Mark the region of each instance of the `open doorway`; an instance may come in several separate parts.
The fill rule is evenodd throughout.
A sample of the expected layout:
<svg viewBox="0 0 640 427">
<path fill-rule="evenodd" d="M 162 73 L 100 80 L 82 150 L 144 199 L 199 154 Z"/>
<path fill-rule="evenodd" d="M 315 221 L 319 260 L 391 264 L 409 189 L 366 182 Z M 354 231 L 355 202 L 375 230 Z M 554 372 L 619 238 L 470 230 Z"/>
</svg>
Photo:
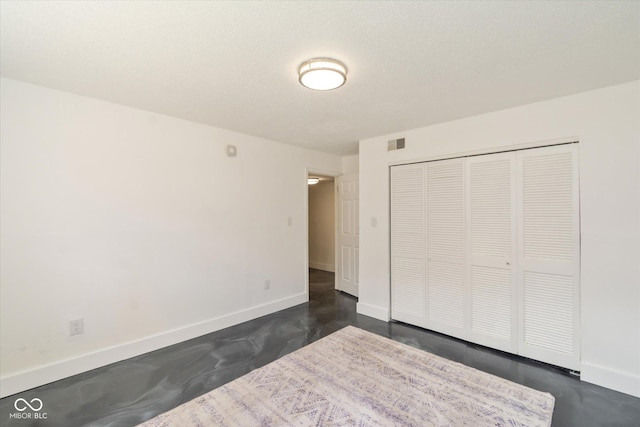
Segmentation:
<svg viewBox="0 0 640 427">
<path fill-rule="evenodd" d="M 309 174 L 308 179 L 308 249 L 309 281 L 309 298 L 313 299 L 324 291 L 335 288 L 335 197 L 335 183 L 333 177 L 314 174 Z"/>
<path fill-rule="evenodd" d="M 308 188 L 309 194 L 308 198 L 309 232 L 309 266 L 312 268 L 330 272 L 335 272 L 335 197 L 334 178 L 315 175 L 310 175 Z M 318 182 L 313 184 L 316 178 Z"/>
</svg>

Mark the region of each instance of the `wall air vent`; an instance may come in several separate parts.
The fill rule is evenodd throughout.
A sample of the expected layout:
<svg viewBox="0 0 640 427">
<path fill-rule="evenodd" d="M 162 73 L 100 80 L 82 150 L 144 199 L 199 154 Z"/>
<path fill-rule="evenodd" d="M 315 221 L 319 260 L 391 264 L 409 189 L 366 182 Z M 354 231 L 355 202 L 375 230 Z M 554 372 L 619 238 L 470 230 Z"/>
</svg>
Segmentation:
<svg viewBox="0 0 640 427">
<path fill-rule="evenodd" d="M 397 139 L 388 141 L 388 151 L 396 150 L 405 148 L 405 138 L 401 138 Z"/>
</svg>

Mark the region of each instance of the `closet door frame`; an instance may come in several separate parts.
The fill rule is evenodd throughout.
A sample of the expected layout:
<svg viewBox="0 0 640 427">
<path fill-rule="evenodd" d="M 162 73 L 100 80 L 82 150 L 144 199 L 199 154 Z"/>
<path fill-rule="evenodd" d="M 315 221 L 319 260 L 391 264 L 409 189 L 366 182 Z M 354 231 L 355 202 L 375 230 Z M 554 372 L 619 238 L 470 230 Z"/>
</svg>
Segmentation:
<svg viewBox="0 0 640 427">
<path fill-rule="evenodd" d="M 394 283 L 393 264 L 391 268 L 391 318 L 472 342 L 555 365 L 579 371 L 581 366 L 580 355 L 581 344 L 580 335 L 580 247 L 579 170 L 578 144 L 576 140 L 552 141 L 548 144 L 526 144 L 500 152 L 476 152 L 449 158 L 425 159 L 417 163 L 390 165 L 391 170 L 399 166 L 423 166 L 423 204 L 424 272 L 424 292 L 422 302 L 425 306 L 425 317 L 418 319 L 405 319 L 397 316 L 394 308 Z M 523 158 L 542 153 L 564 153 L 571 152 L 572 191 L 571 196 L 573 209 L 571 223 L 573 228 L 572 261 L 569 266 L 549 259 L 545 260 L 548 273 L 572 277 L 572 341 L 571 351 L 556 352 L 551 348 L 541 348 L 525 341 L 526 324 L 525 319 L 525 271 L 536 272 L 538 260 L 524 256 L 523 181 Z M 501 260 L 484 258 L 484 264 L 490 266 L 508 262 L 511 269 L 511 340 L 494 339 L 486 334 L 476 334 L 472 329 L 473 290 L 472 285 L 472 266 L 477 256 L 472 253 L 471 242 L 471 165 L 482 160 L 474 160 L 488 157 L 497 158 L 512 158 L 511 169 L 511 218 L 511 256 Z M 429 249 L 429 198 L 428 167 L 441 162 L 462 163 L 463 185 L 463 225 L 464 245 L 462 266 L 464 289 L 464 299 L 463 328 L 454 327 L 430 318 L 429 278 L 433 257 Z M 390 209 L 393 217 L 393 189 L 390 185 Z M 390 262 L 393 263 L 394 252 L 390 246 Z M 547 330 L 553 334 L 553 322 Z M 542 331 L 544 337 L 545 325 L 536 332 Z M 549 254 L 553 252 L 552 245 Z"/>
</svg>

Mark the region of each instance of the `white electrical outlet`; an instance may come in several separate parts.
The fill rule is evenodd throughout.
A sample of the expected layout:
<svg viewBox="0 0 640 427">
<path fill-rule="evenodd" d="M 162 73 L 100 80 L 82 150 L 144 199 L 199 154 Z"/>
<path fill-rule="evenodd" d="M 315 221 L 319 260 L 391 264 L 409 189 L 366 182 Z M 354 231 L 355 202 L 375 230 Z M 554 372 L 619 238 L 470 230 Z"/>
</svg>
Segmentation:
<svg viewBox="0 0 640 427">
<path fill-rule="evenodd" d="M 70 336 L 81 334 L 83 333 L 84 329 L 83 322 L 83 318 L 78 318 L 80 319 L 71 320 L 69 323 L 69 332 Z"/>
<path fill-rule="evenodd" d="M 265 279 L 264 285 L 264 289 L 266 290 L 270 289 L 270 281 L 268 278 L 266 281 Z"/>
</svg>

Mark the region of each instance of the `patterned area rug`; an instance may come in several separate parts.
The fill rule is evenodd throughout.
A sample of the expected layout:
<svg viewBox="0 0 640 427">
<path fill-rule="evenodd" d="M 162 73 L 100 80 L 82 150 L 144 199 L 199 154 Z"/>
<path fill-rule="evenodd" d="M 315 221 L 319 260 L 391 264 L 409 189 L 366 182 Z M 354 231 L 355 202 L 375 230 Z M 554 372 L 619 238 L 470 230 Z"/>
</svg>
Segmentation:
<svg viewBox="0 0 640 427">
<path fill-rule="evenodd" d="M 552 396 L 368 332 L 349 326 L 210 392 L 144 423 L 144 427 L 175 426 L 465 426 L 550 426 L 554 403 Z"/>
</svg>

